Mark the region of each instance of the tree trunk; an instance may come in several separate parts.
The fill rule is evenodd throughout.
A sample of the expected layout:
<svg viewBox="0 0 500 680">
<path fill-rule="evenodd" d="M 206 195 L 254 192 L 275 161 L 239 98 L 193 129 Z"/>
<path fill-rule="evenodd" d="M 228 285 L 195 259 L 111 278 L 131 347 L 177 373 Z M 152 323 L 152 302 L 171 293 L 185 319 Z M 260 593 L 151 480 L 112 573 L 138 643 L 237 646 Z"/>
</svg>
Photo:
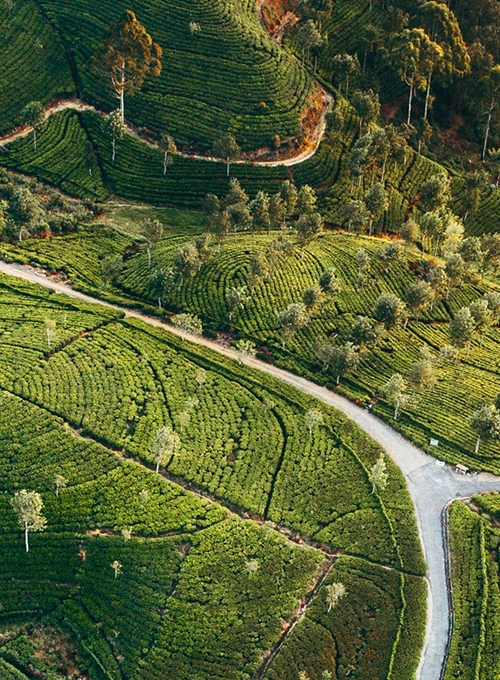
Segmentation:
<svg viewBox="0 0 500 680">
<path fill-rule="evenodd" d="M 411 122 L 412 107 L 413 93 L 413 82 L 410 86 L 409 99 L 408 106 L 408 110 L 407 125 L 409 126 Z"/>
<path fill-rule="evenodd" d="M 163 174 L 166 175 L 167 166 L 167 162 L 168 152 L 165 152 L 164 157 L 164 170 Z"/>
<path fill-rule="evenodd" d="M 37 149 L 37 143 L 36 128 L 33 129 L 34 143 L 34 151 L 38 150 Z"/>
<path fill-rule="evenodd" d="M 230 175 L 230 162 L 228 158 L 227 160 L 227 177 L 231 176 Z"/>
<path fill-rule="evenodd" d="M 397 401 L 395 405 L 394 420 L 397 420 L 398 416 L 399 408 L 399 401 Z"/>
<path fill-rule="evenodd" d="M 479 450 L 480 442 L 480 437 L 478 436 L 476 443 L 475 450 L 475 454 L 477 454 Z"/>
<path fill-rule="evenodd" d="M 432 72 L 430 72 L 427 81 L 427 87 L 425 103 L 424 114 L 423 120 L 425 121 L 427 120 L 430 95 L 431 85 L 432 76 Z"/>
<path fill-rule="evenodd" d="M 28 537 L 29 531 L 27 526 L 25 526 L 25 542 L 26 552 L 29 552 L 29 539 Z"/>
<path fill-rule="evenodd" d="M 161 301 L 161 297 L 158 297 L 158 304 L 160 310 L 162 307 Z"/>
<path fill-rule="evenodd" d="M 484 142 L 482 155 L 482 159 L 485 160 L 490 131 L 493 111 L 496 103 L 495 98 L 493 98 L 491 104 L 488 115 L 487 123 Z"/>
<path fill-rule="evenodd" d="M 124 90 L 122 90 L 120 94 L 120 107 L 122 122 L 124 122 Z"/>
<path fill-rule="evenodd" d="M 148 267 L 151 267 L 151 248 L 148 244 L 147 250 L 148 260 Z"/>
<path fill-rule="evenodd" d="M 117 137 L 113 136 L 112 147 L 112 162 L 115 162 L 116 154 L 116 138 Z"/>
</svg>

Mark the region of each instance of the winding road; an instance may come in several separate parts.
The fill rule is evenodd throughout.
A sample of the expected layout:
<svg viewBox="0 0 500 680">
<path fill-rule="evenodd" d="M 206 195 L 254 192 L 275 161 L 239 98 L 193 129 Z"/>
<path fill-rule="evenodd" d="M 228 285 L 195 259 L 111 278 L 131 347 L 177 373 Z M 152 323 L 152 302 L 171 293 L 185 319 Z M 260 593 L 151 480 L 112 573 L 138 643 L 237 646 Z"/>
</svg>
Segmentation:
<svg viewBox="0 0 500 680">
<path fill-rule="evenodd" d="M 442 516 L 443 510 L 452 500 L 488 491 L 500 491 L 500 477 L 482 473 L 475 477 L 463 476 L 446 467 L 441 467 L 436 460 L 409 442 L 376 416 L 346 399 L 308 380 L 252 358 L 245 361 L 247 365 L 265 372 L 340 410 L 383 447 L 386 452 L 402 470 L 415 506 L 417 519 L 427 565 L 427 577 L 429 586 L 428 613 L 426 638 L 417 675 L 419 680 L 440 680 L 450 634 L 450 618 L 451 606 L 447 576 L 446 538 L 443 534 Z M 77 299 L 114 308 L 124 312 L 125 316 L 136 318 L 180 336 L 178 330 L 160 320 L 89 296 L 37 273 L 32 268 L 0 261 L 0 272 L 39 284 Z M 208 347 L 231 358 L 236 359 L 236 353 L 232 350 L 201 337 L 190 337 L 191 342 Z"/>
<path fill-rule="evenodd" d="M 315 155 L 324 136 L 327 125 L 326 115 L 333 109 L 334 97 L 322 88 L 323 111 L 317 124 L 310 136 L 306 146 L 289 157 L 274 161 L 260 161 L 250 157 L 232 161 L 232 165 L 237 164 L 271 167 L 285 166 L 289 167 L 302 163 Z M 78 99 L 74 98 L 49 103 L 45 108 L 45 119 L 49 118 L 64 110 L 85 111 L 90 111 L 102 116 L 108 115 L 92 106 Z M 0 136 L 0 148 L 4 145 L 14 142 L 18 139 L 26 137 L 32 133 L 32 128 L 27 125 L 21 125 Z M 209 156 L 185 153 L 176 150 L 175 154 L 181 157 L 210 162 L 226 163 L 225 159 Z M 134 137 L 152 148 L 158 149 L 158 145 L 145 138 L 131 125 L 126 123 L 127 132 Z"/>
</svg>

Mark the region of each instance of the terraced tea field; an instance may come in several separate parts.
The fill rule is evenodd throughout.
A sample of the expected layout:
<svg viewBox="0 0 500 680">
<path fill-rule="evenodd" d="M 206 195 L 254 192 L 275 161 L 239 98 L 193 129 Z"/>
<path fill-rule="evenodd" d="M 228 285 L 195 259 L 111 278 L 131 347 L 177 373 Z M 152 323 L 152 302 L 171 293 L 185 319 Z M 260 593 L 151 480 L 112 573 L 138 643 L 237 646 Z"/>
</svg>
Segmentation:
<svg viewBox="0 0 500 680">
<path fill-rule="evenodd" d="M 400 471 L 388 459 L 389 485 L 374 496 L 367 474 L 380 449 L 336 411 L 323 406 L 324 424 L 308 433 L 304 414 L 315 402 L 276 381 L 133 320 L 123 320 L 119 312 L 97 308 L 3 276 L 0 283 L 1 361 L 0 457 L 3 483 L 0 506 L 4 531 L 0 538 L 11 559 L 2 565 L 2 621 L 30 619 L 34 613 L 71 631 L 95 677 L 155 677 L 175 673 L 182 678 L 247 678 L 257 669 L 261 653 L 278 639 L 280 627 L 314 583 L 316 573 L 344 579 L 351 592 L 349 612 L 343 607 L 328 615 L 324 589 L 312 592 L 315 611 L 336 620 L 323 657 L 325 671 L 340 663 L 371 664 L 374 650 L 378 669 L 388 669 L 403 638 L 407 653 L 401 657 L 401 676 L 410 678 L 418 660 L 422 626 L 414 626 L 412 611 L 423 611 L 422 559 L 410 503 Z M 48 524 L 46 533 L 32 534 L 30 552 L 26 554 L 8 499 L 20 487 L 41 491 Z M 152 436 L 162 424 L 174 427 L 182 445 L 161 476 L 153 473 Z M 335 645 L 353 609 L 372 632 L 356 645 Z M 198 404 L 182 429 L 176 416 L 194 394 Z M 283 535 L 285 526 L 304 536 L 306 544 L 299 545 Z M 45 319 L 57 322 L 49 348 Z M 123 566 L 116 579 L 109 565 L 116 560 Z M 63 488 L 53 486 L 56 474 L 67 480 Z M 301 660 L 305 670 L 317 662 Z M 338 551 L 353 557 L 335 559 Z M 202 368 L 205 381 L 196 382 Z M 384 576 L 378 586 L 371 580 Z"/>
</svg>

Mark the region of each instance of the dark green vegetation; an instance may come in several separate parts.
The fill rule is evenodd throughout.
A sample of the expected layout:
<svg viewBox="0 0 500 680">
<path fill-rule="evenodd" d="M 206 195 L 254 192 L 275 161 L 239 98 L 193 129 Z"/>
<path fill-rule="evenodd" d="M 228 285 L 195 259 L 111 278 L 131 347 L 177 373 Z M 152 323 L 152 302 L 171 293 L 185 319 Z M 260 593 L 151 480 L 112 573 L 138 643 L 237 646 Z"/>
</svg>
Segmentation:
<svg viewBox="0 0 500 680">
<path fill-rule="evenodd" d="M 286 526 L 324 545 L 328 552 L 344 551 L 354 557 L 333 562 L 335 579 L 345 581 L 348 605 L 328 612 L 321 590 L 313 600 L 314 617 L 336 622 L 324 650 L 324 668 L 335 672 L 336 664 L 364 663 L 376 657 L 377 679 L 387 674 L 399 647 L 405 641 L 399 677 L 410 679 L 417 663 L 422 634 L 423 598 L 423 565 L 411 504 L 400 472 L 388 459 L 389 484 L 374 495 L 367 475 L 380 449 L 339 413 L 324 406 L 324 424 L 308 432 L 304 415 L 314 402 L 275 381 L 137 321 L 123 319 L 118 312 L 78 302 L 2 276 L 0 294 L 0 386 L 4 391 L 0 410 L 1 552 L 10 558 L 2 561 L 0 581 L 1 621 L 16 624 L 35 619 L 65 629 L 79 646 L 79 668 L 87 668 L 91 678 L 169 677 L 243 679 L 255 672 L 261 653 L 276 641 L 283 619 L 290 616 L 310 586 L 320 564 L 330 563 L 319 550 L 296 545 L 272 528 Z M 25 487 L 41 492 L 48 530 L 30 536 L 31 551 L 27 554 L 9 502 L 12 493 Z M 181 436 L 180 451 L 168 464 L 166 476 L 153 473 L 151 443 L 158 426 L 171 424 Z M 355 649 L 335 645 L 354 609 L 361 628 L 376 628 L 385 634 L 360 638 Z M 212 495 L 258 521 L 243 519 L 216 503 L 182 488 L 178 482 Z M 303 657 L 301 670 L 314 672 L 316 659 Z M 192 416 L 181 430 L 177 416 L 184 409 Z M 57 489 L 56 475 L 62 476 L 66 483 Z M 47 319 L 56 323 L 48 335 Z M 115 579 L 114 562 L 120 565 Z"/>
<path fill-rule="evenodd" d="M 74 94 L 75 88 L 63 44 L 51 28 L 44 20 L 34 3 L 29 0 L 16 0 L 9 11 L 9 2 L 2 2 L 0 6 L 0 79 L 2 90 L 0 105 L 0 134 L 9 130 L 20 123 L 20 115 L 25 105 L 32 100 L 39 100 L 45 104 L 57 96 Z"/>
<path fill-rule="evenodd" d="M 500 631 L 500 605 L 499 552 L 500 534 L 497 523 L 492 523 L 489 517 L 457 501 L 452 505 L 450 513 L 451 574 L 453 582 L 454 630 L 445 679 L 461 678 L 475 680 L 494 680 L 500 671 L 499 659 Z M 498 494 L 474 497 L 473 502 L 482 511 L 498 504 Z"/>
</svg>

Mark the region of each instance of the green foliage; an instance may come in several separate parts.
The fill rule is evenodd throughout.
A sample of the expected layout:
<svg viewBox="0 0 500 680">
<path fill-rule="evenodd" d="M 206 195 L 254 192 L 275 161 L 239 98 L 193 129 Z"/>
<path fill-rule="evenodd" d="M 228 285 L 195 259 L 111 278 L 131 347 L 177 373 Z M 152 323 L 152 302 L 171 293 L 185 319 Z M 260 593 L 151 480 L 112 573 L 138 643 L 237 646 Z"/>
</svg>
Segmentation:
<svg viewBox="0 0 500 680">
<path fill-rule="evenodd" d="M 31 137 L 20 138 L 6 146 L 6 151 L 0 155 L 0 165 L 26 174 L 35 175 L 40 179 L 59 188 L 69 194 L 85 199 L 104 200 L 108 194 L 102 183 L 100 168 L 95 160 L 91 164 L 92 175 L 90 174 L 87 159 L 88 138 L 80 123 L 79 115 L 75 111 L 66 110 L 46 120 L 39 130 L 37 136 L 37 152 L 33 152 L 33 142 Z"/>
<path fill-rule="evenodd" d="M 451 506 L 449 523 L 451 558 L 451 573 L 453 585 L 453 600 L 455 616 L 453 634 L 445 678 L 449 680 L 458 676 L 473 680 L 493 680 L 499 673 L 500 643 L 500 627 L 499 623 L 500 601 L 500 591 L 498 577 L 498 530 L 493 530 L 490 523 L 465 505 L 457 501 Z M 488 505 L 489 495 L 483 497 Z M 482 501 L 482 497 L 474 500 Z"/>
<path fill-rule="evenodd" d="M 213 3 L 185 1 L 173 3 L 154 0 L 137 7 L 138 19 L 164 51 L 162 74 L 158 78 L 149 76 L 140 90 L 127 99 L 126 117 L 137 126 L 147 127 L 159 134 L 167 129 L 178 144 L 199 144 L 206 150 L 225 132 L 233 133 L 242 148 L 255 148 L 266 145 L 275 133 L 283 137 L 299 134 L 299 118 L 308 103 L 312 90 L 311 78 L 290 55 L 280 50 L 261 28 L 252 0 L 245 0 L 235 8 L 230 0 L 217 0 Z M 102 108 L 114 108 L 116 100 L 107 78 L 100 73 L 93 61 L 111 26 L 130 5 L 123 0 L 107 6 L 89 6 L 85 0 L 78 0 L 70 7 L 62 0 L 43 0 L 41 5 L 52 27 L 69 43 L 78 35 L 78 48 L 74 56 L 79 79 L 85 98 L 100 102 Z M 201 30 L 192 35 L 189 22 L 198 24 Z M 159 162 L 159 171 L 163 172 L 163 163 Z"/>
<path fill-rule="evenodd" d="M 6 2 L 0 3 L 0 81 L 2 85 L 2 97 L 0 103 L 0 132 L 5 132 L 21 122 L 21 112 L 28 103 L 34 99 L 45 103 L 57 96 L 75 94 L 75 87 L 62 41 L 45 21 L 32 2 L 28 0 L 14 0 L 10 12 Z"/>
</svg>

